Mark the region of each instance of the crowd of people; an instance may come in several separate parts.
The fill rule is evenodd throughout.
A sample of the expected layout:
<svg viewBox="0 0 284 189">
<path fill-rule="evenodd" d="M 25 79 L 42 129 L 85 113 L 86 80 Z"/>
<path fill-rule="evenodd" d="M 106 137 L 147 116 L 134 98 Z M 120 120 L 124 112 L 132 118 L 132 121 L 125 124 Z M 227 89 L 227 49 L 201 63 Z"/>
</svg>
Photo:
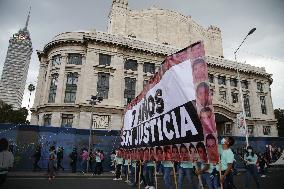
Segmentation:
<svg viewBox="0 0 284 189">
<path fill-rule="evenodd" d="M 115 170 L 115 176 L 114 180 L 122 180 L 122 174 L 125 178 L 125 182 L 132 186 L 135 186 L 139 184 L 144 184 L 145 189 L 154 189 L 156 186 L 156 175 L 163 174 L 164 187 L 161 188 L 171 189 L 176 187 L 180 189 L 183 188 L 185 178 L 191 186 L 189 187 L 195 189 L 199 188 L 218 189 L 222 185 L 224 189 L 231 189 L 236 188 L 234 181 L 234 175 L 236 175 L 236 156 L 240 156 L 245 169 L 245 177 L 244 188 L 251 188 L 251 184 L 254 182 L 257 189 L 261 188 L 259 180 L 260 176 L 265 177 L 265 167 L 268 167 L 274 156 L 280 157 L 282 152 L 280 148 L 272 147 L 268 145 L 263 153 L 256 153 L 252 146 L 248 146 L 240 154 L 240 150 L 231 150 L 235 140 L 231 137 L 226 137 L 221 140 L 221 148 L 219 153 L 220 160 L 218 164 L 210 163 L 202 161 L 203 158 L 199 158 L 204 154 L 199 150 L 195 150 L 200 157 L 195 160 L 186 161 L 186 156 L 182 153 L 191 154 L 191 146 L 187 146 L 181 145 L 178 151 L 179 161 L 175 161 L 175 156 L 177 150 L 174 145 L 171 150 L 171 161 L 167 157 L 168 148 L 167 146 L 162 149 L 161 147 L 157 147 L 153 157 L 151 152 L 152 148 L 145 148 L 143 153 L 137 150 L 133 157 L 131 150 L 127 156 L 125 150 L 118 149 L 115 155 L 112 153 Z"/>
<path fill-rule="evenodd" d="M 222 183 L 224 189 L 236 188 L 233 181 L 236 160 L 236 156 L 240 157 L 245 166 L 246 171 L 245 182 L 245 188 L 249 188 L 253 181 L 257 188 L 261 188 L 259 180 L 260 176 L 265 177 L 266 172 L 265 168 L 269 166 L 271 162 L 275 162 L 280 157 L 283 152 L 280 148 L 271 145 L 267 145 L 263 153 L 257 153 L 250 145 L 245 149 L 231 149 L 235 140 L 231 137 L 226 137 L 221 140 L 222 148 L 219 153 L 220 160 L 218 164 L 201 161 L 204 158 L 187 159 L 192 152 L 192 146 L 181 145 L 179 149 L 174 146 L 170 149 L 166 147 L 163 148 L 159 147 L 154 153 L 152 148 L 145 148 L 142 152 L 137 150 L 136 157 L 123 155 L 123 150 L 119 149 L 112 152 L 110 156 L 112 171 L 115 176 L 114 180 L 121 180 L 125 175 L 125 181 L 132 186 L 136 186 L 142 183 L 146 189 L 155 189 L 157 182 L 156 174 L 163 174 L 164 188 L 171 189 L 176 185 L 179 189 L 183 188 L 185 178 L 193 188 L 201 188 L 206 186 L 209 189 L 218 189 Z M 77 172 L 78 165 L 80 165 L 80 170 L 83 174 L 87 172 L 91 172 L 95 175 L 99 175 L 103 173 L 103 168 L 102 163 L 105 158 L 104 152 L 98 149 L 94 151 L 90 149 L 90 154 L 85 147 L 78 153 L 75 147 L 68 156 L 70 162 L 70 166 L 73 173 Z M 9 146 L 8 141 L 3 137 L 0 141 L 0 185 L 4 183 L 8 172 L 13 166 L 14 158 Z M 64 157 L 64 148 L 60 147 L 50 146 L 47 168 L 48 168 L 48 180 L 55 178 L 56 171 L 65 169 L 62 164 Z M 32 155 L 33 161 L 33 171 L 41 170 L 39 163 L 42 153 L 42 149 L 39 144 Z M 203 156 L 200 150 L 194 150 L 199 157 Z M 171 157 L 166 153 L 171 152 Z"/>
<path fill-rule="evenodd" d="M 103 170 L 102 162 L 104 161 L 104 155 L 103 151 L 98 149 L 93 152 L 92 148 L 89 153 L 87 149 L 85 148 L 81 149 L 80 153 L 77 152 L 77 148 L 73 148 L 72 152 L 69 155 L 70 165 L 72 173 L 76 173 L 77 171 L 78 164 L 79 164 L 80 170 L 83 175 L 87 172 L 92 172 L 94 176 L 95 175 L 99 175 L 102 174 Z M 55 177 L 55 172 L 60 170 L 64 171 L 64 166 L 63 168 L 62 163 L 64 156 L 64 149 L 63 147 L 59 147 L 57 151 L 56 150 L 55 146 L 51 146 L 49 150 L 48 166 L 48 170 L 49 180 L 54 179 Z M 42 147 L 38 146 L 35 151 L 33 155 L 34 161 L 33 166 L 33 170 L 36 171 L 37 169 L 41 169 L 38 164 L 39 160 L 41 157 L 41 148 Z M 78 162 L 80 161 L 80 165 Z"/>
</svg>

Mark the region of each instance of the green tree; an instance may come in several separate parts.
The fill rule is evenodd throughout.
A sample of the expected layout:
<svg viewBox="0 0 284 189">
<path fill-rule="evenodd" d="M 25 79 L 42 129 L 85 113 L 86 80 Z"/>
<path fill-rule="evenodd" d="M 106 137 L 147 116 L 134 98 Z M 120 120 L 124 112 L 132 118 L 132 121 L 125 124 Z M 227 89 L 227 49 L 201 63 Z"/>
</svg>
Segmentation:
<svg viewBox="0 0 284 189">
<path fill-rule="evenodd" d="M 274 112 L 276 120 L 277 118 L 278 124 L 277 122 L 278 133 L 280 137 L 284 137 L 284 109 L 282 109 L 278 108 L 280 109 L 275 109 Z"/>
<path fill-rule="evenodd" d="M 4 102 L 0 100 L 0 123 L 8 123 L 21 124 L 25 124 L 29 122 L 26 120 L 28 115 L 28 110 L 26 108 L 22 108 L 15 110 L 13 110 L 12 106 L 7 104 Z"/>
</svg>

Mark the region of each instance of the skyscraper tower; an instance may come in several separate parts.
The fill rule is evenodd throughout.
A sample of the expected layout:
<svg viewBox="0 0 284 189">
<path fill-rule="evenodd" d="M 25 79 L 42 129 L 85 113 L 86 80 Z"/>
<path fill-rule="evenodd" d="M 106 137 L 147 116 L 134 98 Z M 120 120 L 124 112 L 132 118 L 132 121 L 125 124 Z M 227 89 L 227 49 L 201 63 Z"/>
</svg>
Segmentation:
<svg viewBox="0 0 284 189">
<path fill-rule="evenodd" d="M 13 109 L 17 109 L 21 107 L 27 76 L 31 57 L 32 53 L 32 44 L 29 31 L 28 32 L 28 27 L 30 16 L 31 7 L 30 9 L 27 18 L 25 26 L 23 29 L 21 29 L 10 38 L 9 43 L 8 49 L 4 65 L 0 82 L 0 99 L 6 103 L 13 106 Z"/>
</svg>

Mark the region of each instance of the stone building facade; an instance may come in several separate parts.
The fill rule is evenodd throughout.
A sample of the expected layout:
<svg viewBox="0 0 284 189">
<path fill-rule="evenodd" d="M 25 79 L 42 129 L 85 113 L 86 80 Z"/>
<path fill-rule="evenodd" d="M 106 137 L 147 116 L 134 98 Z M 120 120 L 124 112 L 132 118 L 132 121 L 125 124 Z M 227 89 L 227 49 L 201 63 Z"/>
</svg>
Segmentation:
<svg viewBox="0 0 284 189">
<path fill-rule="evenodd" d="M 6 103 L 13 106 L 14 109 L 17 109 L 21 108 L 28 71 L 32 52 L 32 44 L 29 31 L 28 30 L 28 26 L 30 14 L 29 12 L 26 23 L 25 28 L 21 29 L 10 38 L 9 43 L 8 49 L 1 77 L 0 84 L 0 99 Z"/>
<path fill-rule="evenodd" d="M 221 31 L 213 25 L 206 29 L 194 22 L 191 17 L 184 16 L 176 12 L 154 8 L 143 10 L 130 10 L 126 0 L 113 0 L 112 6 L 109 16 L 108 32 L 93 31 L 85 32 L 68 32 L 60 34 L 47 44 L 42 51 L 38 51 L 40 66 L 35 100 L 32 112 L 31 124 L 70 127 L 89 129 L 91 122 L 91 106 L 88 101 L 94 95 L 104 96 L 104 100 L 94 107 L 94 118 L 95 122 L 93 126 L 96 129 L 121 130 L 123 111 L 127 103 L 142 91 L 143 86 L 156 71 L 166 56 L 175 52 L 198 40 L 204 40 L 206 52 L 206 57 L 209 67 L 209 78 L 219 135 L 239 135 L 239 131 L 236 125 L 236 115 L 242 111 L 239 90 L 239 83 L 237 79 L 237 69 L 239 69 L 249 132 L 253 136 L 278 136 L 271 95 L 271 90 L 270 86 L 272 82 L 271 74 L 266 73 L 265 69 L 224 59 L 222 46 Z"/>
</svg>

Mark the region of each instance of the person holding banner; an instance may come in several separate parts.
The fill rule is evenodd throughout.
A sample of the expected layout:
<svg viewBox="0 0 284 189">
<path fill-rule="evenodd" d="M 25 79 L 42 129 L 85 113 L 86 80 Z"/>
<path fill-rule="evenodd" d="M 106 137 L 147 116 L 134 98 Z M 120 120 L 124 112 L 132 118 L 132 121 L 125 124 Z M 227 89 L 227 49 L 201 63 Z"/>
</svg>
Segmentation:
<svg viewBox="0 0 284 189">
<path fill-rule="evenodd" d="M 193 164 L 190 160 L 189 152 L 187 148 L 183 143 L 180 147 L 180 158 L 181 160 L 180 165 L 178 171 L 178 189 L 182 189 L 183 187 L 183 183 L 184 175 L 192 187 L 193 189 L 197 189 L 198 187 L 197 183 L 194 181 L 193 176 Z"/>
<path fill-rule="evenodd" d="M 221 141 L 222 146 L 221 159 L 221 172 L 220 181 L 223 186 L 224 189 L 232 189 L 234 188 L 233 177 L 232 169 L 233 167 L 234 155 L 230 147 L 233 146 L 234 142 L 234 140 L 230 135 L 229 137 L 223 138 Z"/>
<path fill-rule="evenodd" d="M 259 176 L 258 171 L 256 164 L 258 159 L 257 155 L 255 154 L 252 147 L 250 146 L 247 147 L 247 152 L 244 156 L 244 159 L 246 163 L 246 180 L 245 185 L 247 189 L 250 188 L 249 185 L 252 176 L 256 184 L 257 188 L 258 189 L 260 188 L 259 180 Z"/>
<path fill-rule="evenodd" d="M 146 185 L 145 189 L 154 189 L 155 183 L 154 173 L 155 169 L 155 163 L 152 161 L 148 161 L 146 164 L 145 173 L 145 177 Z"/>
<path fill-rule="evenodd" d="M 166 189 L 172 189 L 174 188 L 172 182 L 171 176 L 171 172 L 173 169 L 173 163 L 170 161 L 162 161 L 162 164 L 164 168 L 164 173 L 163 177 L 164 183 Z"/>
<path fill-rule="evenodd" d="M 123 164 L 123 158 L 121 157 L 122 153 L 120 148 L 116 153 L 115 161 L 116 165 L 116 177 L 112 180 L 122 180 L 121 175 L 121 168 Z"/>
</svg>

